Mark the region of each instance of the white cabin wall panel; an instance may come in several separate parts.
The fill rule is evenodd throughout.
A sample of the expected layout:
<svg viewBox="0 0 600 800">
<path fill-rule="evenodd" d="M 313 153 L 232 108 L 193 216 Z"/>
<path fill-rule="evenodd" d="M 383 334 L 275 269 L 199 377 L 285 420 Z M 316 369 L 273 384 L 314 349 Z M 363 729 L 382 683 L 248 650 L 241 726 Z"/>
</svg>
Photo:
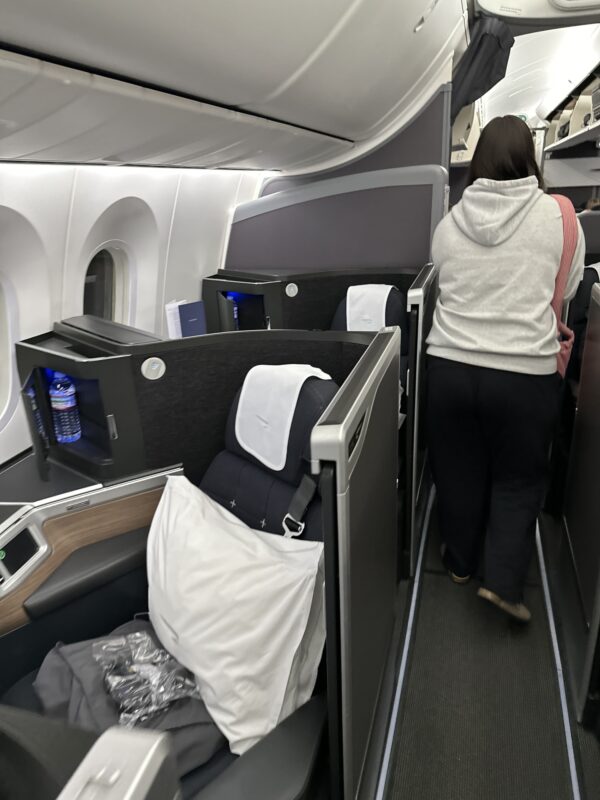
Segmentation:
<svg viewBox="0 0 600 800">
<path fill-rule="evenodd" d="M 0 164 L 0 279 L 6 300 L 12 359 L 14 342 L 50 330 L 54 321 L 83 313 L 84 278 L 93 254 L 106 247 L 113 252 L 124 266 L 128 287 L 127 313 L 122 321 L 160 334 L 163 323 L 163 297 L 165 293 L 195 290 L 190 299 L 199 297 L 202 276 L 219 268 L 234 206 L 256 197 L 264 174 L 124 167 Z M 31 444 L 19 395 L 19 385 L 14 358 L 7 371 L 10 377 L 9 401 L 0 411 L 0 464 L 21 452 Z"/>
<path fill-rule="evenodd" d="M 0 410 L 0 462 L 11 458 L 29 445 L 29 436 L 24 412 L 19 399 L 20 386 L 14 359 L 14 341 L 41 333 L 49 328 L 60 311 L 63 259 L 73 180 L 73 169 L 26 165 L 5 165 L 0 168 L 0 279 L 6 304 L 11 364 L 5 374 L 9 377 L 8 400 Z M 0 357 L 6 358 L 6 351 Z"/>
<path fill-rule="evenodd" d="M 82 314 L 84 281 L 87 267 L 94 254 L 105 247 L 124 250 L 131 283 L 135 288 L 130 307 L 129 324 L 151 331 L 156 330 L 157 318 L 156 301 L 158 281 L 164 265 L 170 232 L 171 220 L 179 176 L 177 170 L 153 170 L 130 168 L 118 168 L 78 167 L 76 184 L 65 263 L 65 289 L 63 293 L 63 317 Z"/>
<path fill-rule="evenodd" d="M 62 291 L 62 273 L 74 176 L 73 168 L 66 166 L 0 164 L 0 208 L 5 215 L 0 233 L 0 272 L 5 272 L 18 289 L 18 302 L 26 307 L 20 316 L 18 336 L 23 338 L 46 330 L 49 322 L 61 313 Z M 32 241 L 38 241 L 40 246 L 39 254 L 34 260 L 29 248 Z M 18 251 L 20 247 L 28 247 L 27 253 Z M 30 303 L 33 292 L 38 299 Z M 17 230 L 21 232 L 19 240 L 15 239 Z"/>
<path fill-rule="evenodd" d="M 193 301 L 200 299 L 202 278 L 217 271 L 221 264 L 233 210 L 237 204 L 256 198 L 262 179 L 262 175 L 233 172 L 212 172 L 202 173 L 187 171 L 182 173 L 174 212 L 168 257 L 162 283 L 159 287 L 157 307 L 162 314 L 158 333 L 166 336 L 165 303 L 175 300 Z"/>
</svg>

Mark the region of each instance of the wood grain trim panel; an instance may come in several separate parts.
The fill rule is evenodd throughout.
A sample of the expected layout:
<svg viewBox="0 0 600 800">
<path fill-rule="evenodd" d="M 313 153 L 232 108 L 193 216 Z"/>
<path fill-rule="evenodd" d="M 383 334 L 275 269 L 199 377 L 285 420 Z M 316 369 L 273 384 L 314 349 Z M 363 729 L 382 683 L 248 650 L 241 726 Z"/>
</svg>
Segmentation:
<svg viewBox="0 0 600 800">
<path fill-rule="evenodd" d="M 22 605 L 28 597 L 74 552 L 88 545 L 117 536 L 150 524 L 163 491 L 163 487 L 152 490 L 131 495 L 78 511 L 47 519 L 43 525 L 43 532 L 50 549 L 50 554 L 25 580 L 6 595 L 0 599 L 0 635 L 5 634 L 31 621 Z"/>
</svg>

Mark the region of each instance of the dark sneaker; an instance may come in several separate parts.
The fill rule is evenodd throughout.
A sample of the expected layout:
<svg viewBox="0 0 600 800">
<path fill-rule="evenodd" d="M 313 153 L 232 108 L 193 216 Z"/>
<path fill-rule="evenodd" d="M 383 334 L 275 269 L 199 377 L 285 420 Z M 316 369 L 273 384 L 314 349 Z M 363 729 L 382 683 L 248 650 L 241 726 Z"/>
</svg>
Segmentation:
<svg viewBox="0 0 600 800">
<path fill-rule="evenodd" d="M 517 603 L 506 601 L 493 592 L 481 586 L 478 590 L 478 596 L 490 602 L 515 619 L 521 622 L 525 623 L 529 622 L 531 618 L 531 614 L 528 608 L 522 603 Z"/>
<path fill-rule="evenodd" d="M 472 575 L 460 576 L 456 574 L 450 570 L 448 570 L 448 574 L 452 581 L 457 584 L 462 585 L 468 583 Z"/>
<path fill-rule="evenodd" d="M 471 575 L 460 576 L 455 573 L 451 570 L 447 569 L 449 576 L 454 583 L 461 585 L 467 584 L 471 577 Z M 445 562 L 446 544 L 443 542 L 440 548 L 440 553 L 443 563 Z"/>
</svg>

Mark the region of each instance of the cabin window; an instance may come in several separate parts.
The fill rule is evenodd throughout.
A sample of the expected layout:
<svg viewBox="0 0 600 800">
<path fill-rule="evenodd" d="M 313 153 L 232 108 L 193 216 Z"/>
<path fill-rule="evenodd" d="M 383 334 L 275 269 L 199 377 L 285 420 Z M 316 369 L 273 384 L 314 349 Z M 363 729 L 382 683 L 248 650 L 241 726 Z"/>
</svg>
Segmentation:
<svg viewBox="0 0 600 800">
<path fill-rule="evenodd" d="M 115 303 L 115 264 L 112 254 L 104 248 L 94 255 L 88 267 L 85 279 L 83 313 L 97 316 L 106 319 L 114 319 Z"/>
</svg>

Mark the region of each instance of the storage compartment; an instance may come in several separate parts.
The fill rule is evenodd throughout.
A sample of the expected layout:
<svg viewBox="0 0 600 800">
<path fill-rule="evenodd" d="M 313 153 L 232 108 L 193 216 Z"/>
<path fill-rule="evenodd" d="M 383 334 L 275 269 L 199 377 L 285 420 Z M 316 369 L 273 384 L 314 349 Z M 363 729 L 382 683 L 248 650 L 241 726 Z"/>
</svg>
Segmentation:
<svg viewBox="0 0 600 800">
<path fill-rule="evenodd" d="M 28 563 L 37 553 L 39 549 L 38 545 L 29 530 L 25 528 L 18 533 L 14 538 L 4 545 L 0 551 L 0 561 L 4 567 L 12 576 Z"/>
<path fill-rule="evenodd" d="M 144 470 L 142 435 L 135 409 L 135 400 L 129 360 L 125 355 L 128 348 L 136 346 L 127 341 L 159 342 L 148 334 L 114 324 L 91 317 L 82 317 L 55 324 L 53 331 L 16 344 L 17 362 L 23 388 L 22 392 L 41 478 L 48 479 L 48 459 L 76 470 L 80 474 L 100 481 L 112 479 Z M 79 421 L 80 436 L 72 441 L 59 441 L 50 396 L 50 387 L 57 373 L 63 373 L 74 388 L 75 412 L 67 411 Z"/>
<path fill-rule="evenodd" d="M 257 330 L 271 328 L 270 319 L 265 312 L 265 299 L 264 294 L 258 292 L 244 292 L 223 290 L 218 292 L 218 308 L 219 318 L 218 322 L 220 331 L 247 330 Z"/>
</svg>

